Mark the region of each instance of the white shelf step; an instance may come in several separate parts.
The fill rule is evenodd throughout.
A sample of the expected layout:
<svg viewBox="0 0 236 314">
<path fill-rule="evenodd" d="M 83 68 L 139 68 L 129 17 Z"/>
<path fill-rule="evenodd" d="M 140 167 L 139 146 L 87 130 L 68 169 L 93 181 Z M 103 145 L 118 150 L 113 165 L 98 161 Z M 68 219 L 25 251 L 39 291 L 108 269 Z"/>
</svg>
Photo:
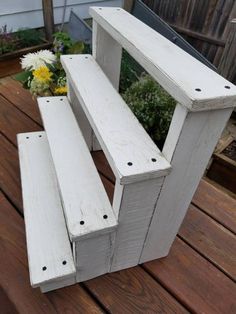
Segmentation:
<svg viewBox="0 0 236 314">
<path fill-rule="evenodd" d="M 45 132 L 35 132 L 29 133 L 17 134 L 18 142 L 23 196 L 24 212 L 26 232 L 28 256 L 31 286 L 36 287 L 40 286 L 42 291 L 44 292 L 67 285 L 75 283 L 75 267 L 73 259 L 71 247 L 67 231 L 54 168 Z"/>
<path fill-rule="evenodd" d="M 111 83 L 93 57 L 89 55 L 66 55 L 61 57 L 62 64 L 67 74 L 67 77 L 84 111 L 115 174 L 121 184 L 125 184 L 157 177 L 161 177 L 167 175 L 170 171 L 170 165 L 138 121 L 132 112 L 114 88 Z"/>
<path fill-rule="evenodd" d="M 179 47 L 151 28 L 121 8 L 111 7 L 90 7 L 89 13 L 92 17 L 102 28 L 137 60 L 139 64 L 151 74 L 178 102 L 194 111 L 211 110 L 232 107 L 232 103 L 236 101 L 236 86 L 209 68 Z M 104 58 L 106 61 L 106 51 Z"/>
<path fill-rule="evenodd" d="M 66 97 L 43 97 L 38 99 L 39 106 L 47 135 L 60 189 L 61 195 L 63 202 L 63 206 L 70 238 L 72 242 L 84 239 L 99 236 L 111 232 L 118 225 L 112 209 L 107 195 L 92 158 L 68 101 Z"/>
</svg>

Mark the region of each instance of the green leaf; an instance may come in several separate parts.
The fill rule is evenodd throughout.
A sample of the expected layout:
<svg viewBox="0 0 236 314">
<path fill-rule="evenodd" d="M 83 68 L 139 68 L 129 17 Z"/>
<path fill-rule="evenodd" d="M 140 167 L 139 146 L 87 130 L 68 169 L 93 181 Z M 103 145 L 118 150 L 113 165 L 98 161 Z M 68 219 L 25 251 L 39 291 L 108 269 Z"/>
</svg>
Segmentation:
<svg viewBox="0 0 236 314">
<path fill-rule="evenodd" d="M 73 44 L 67 51 L 68 54 L 79 54 L 83 52 L 84 48 L 84 43 L 82 42 L 77 42 Z"/>
<path fill-rule="evenodd" d="M 19 82 L 23 83 L 27 82 L 29 77 L 31 76 L 31 72 L 29 71 L 24 71 L 22 72 L 21 72 L 17 74 L 14 76 L 15 80 L 19 81 Z"/>
</svg>

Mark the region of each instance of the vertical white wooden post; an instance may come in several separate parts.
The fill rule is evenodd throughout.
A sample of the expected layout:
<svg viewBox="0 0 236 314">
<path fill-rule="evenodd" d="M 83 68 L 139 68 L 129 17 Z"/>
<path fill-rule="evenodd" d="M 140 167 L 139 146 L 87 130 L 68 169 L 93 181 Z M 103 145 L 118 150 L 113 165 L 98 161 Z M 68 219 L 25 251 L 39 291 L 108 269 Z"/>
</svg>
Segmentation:
<svg viewBox="0 0 236 314">
<path fill-rule="evenodd" d="M 93 19 L 93 56 L 113 85 L 117 90 L 119 89 L 120 71 L 122 52 L 122 46 L 114 39 Z"/>
<path fill-rule="evenodd" d="M 119 90 L 120 72 L 121 61 L 122 53 L 122 46 L 109 35 L 97 22 L 93 20 L 93 31 L 92 44 L 93 56 L 102 69 L 109 79 L 116 90 Z M 101 150 L 101 146 L 96 138 L 95 134 L 93 134 L 93 151 Z"/>
<path fill-rule="evenodd" d="M 147 236 L 140 261 L 143 262 L 162 257 L 167 255 L 182 222 L 195 191 L 198 185 L 217 142 L 232 112 L 232 108 L 222 109 L 207 111 L 191 112 L 186 108 L 180 105 L 177 105 L 167 138 L 163 150 L 166 159 L 171 163 L 172 171 L 169 176 L 165 177 L 161 191 Z"/>
<path fill-rule="evenodd" d="M 93 140 L 93 131 L 90 125 L 85 113 L 80 104 L 78 98 L 75 93 L 71 84 L 67 78 L 67 83 L 68 93 L 67 95 L 71 105 L 71 107 L 78 123 L 83 135 L 87 145 L 90 151 L 92 150 Z"/>
</svg>

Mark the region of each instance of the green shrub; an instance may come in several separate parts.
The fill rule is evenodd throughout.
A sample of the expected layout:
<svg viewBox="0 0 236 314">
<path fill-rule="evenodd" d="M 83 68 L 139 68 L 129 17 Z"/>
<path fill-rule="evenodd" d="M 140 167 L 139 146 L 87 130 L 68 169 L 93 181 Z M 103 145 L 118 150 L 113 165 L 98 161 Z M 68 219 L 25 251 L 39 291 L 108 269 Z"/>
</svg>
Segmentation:
<svg viewBox="0 0 236 314">
<path fill-rule="evenodd" d="M 141 77 L 139 81 L 132 84 L 126 91 L 122 96 L 133 112 L 139 121 L 154 141 L 160 147 L 163 143 L 166 137 L 172 117 L 173 113 L 176 103 L 174 99 L 158 84 L 148 75 L 146 75 Z"/>
<path fill-rule="evenodd" d="M 139 80 L 139 78 L 144 71 L 142 67 L 126 52 L 128 51 L 123 50 L 121 64 L 120 84 L 120 86 L 119 88 L 121 93 L 123 93 L 135 82 Z"/>
<path fill-rule="evenodd" d="M 35 29 L 27 29 L 21 28 L 23 29 L 19 29 L 16 33 L 16 37 L 20 40 L 20 45 L 23 47 L 29 47 L 37 45 L 42 43 L 43 34 L 42 31 Z"/>
</svg>

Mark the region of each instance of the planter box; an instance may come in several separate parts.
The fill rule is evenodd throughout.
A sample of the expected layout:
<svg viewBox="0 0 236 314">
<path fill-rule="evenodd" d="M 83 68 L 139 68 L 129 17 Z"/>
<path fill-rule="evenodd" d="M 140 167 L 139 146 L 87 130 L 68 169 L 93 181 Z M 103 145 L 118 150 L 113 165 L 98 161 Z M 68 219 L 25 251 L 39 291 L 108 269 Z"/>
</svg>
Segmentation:
<svg viewBox="0 0 236 314">
<path fill-rule="evenodd" d="M 236 186 L 235 182 L 236 174 L 236 161 L 234 157 L 229 157 L 229 153 L 227 153 L 227 149 L 228 150 L 232 147 L 233 149 L 236 145 L 236 141 L 233 137 L 229 137 L 225 142 L 219 149 L 219 150 L 214 153 L 212 162 L 209 169 L 207 173 L 207 177 L 223 186 L 228 189 L 234 193 L 236 193 Z"/>
<path fill-rule="evenodd" d="M 45 39 L 44 43 L 30 47 L 24 48 L 11 52 L 0 55 L 0 61 L 2 61 L 17 58 L 15 57 L 20 57 L 28 53 L 37 51 L 43 49 L 47 49 L 51 47 L 52 45 L 52 43 L 48 42 Z"/>
</svg>

